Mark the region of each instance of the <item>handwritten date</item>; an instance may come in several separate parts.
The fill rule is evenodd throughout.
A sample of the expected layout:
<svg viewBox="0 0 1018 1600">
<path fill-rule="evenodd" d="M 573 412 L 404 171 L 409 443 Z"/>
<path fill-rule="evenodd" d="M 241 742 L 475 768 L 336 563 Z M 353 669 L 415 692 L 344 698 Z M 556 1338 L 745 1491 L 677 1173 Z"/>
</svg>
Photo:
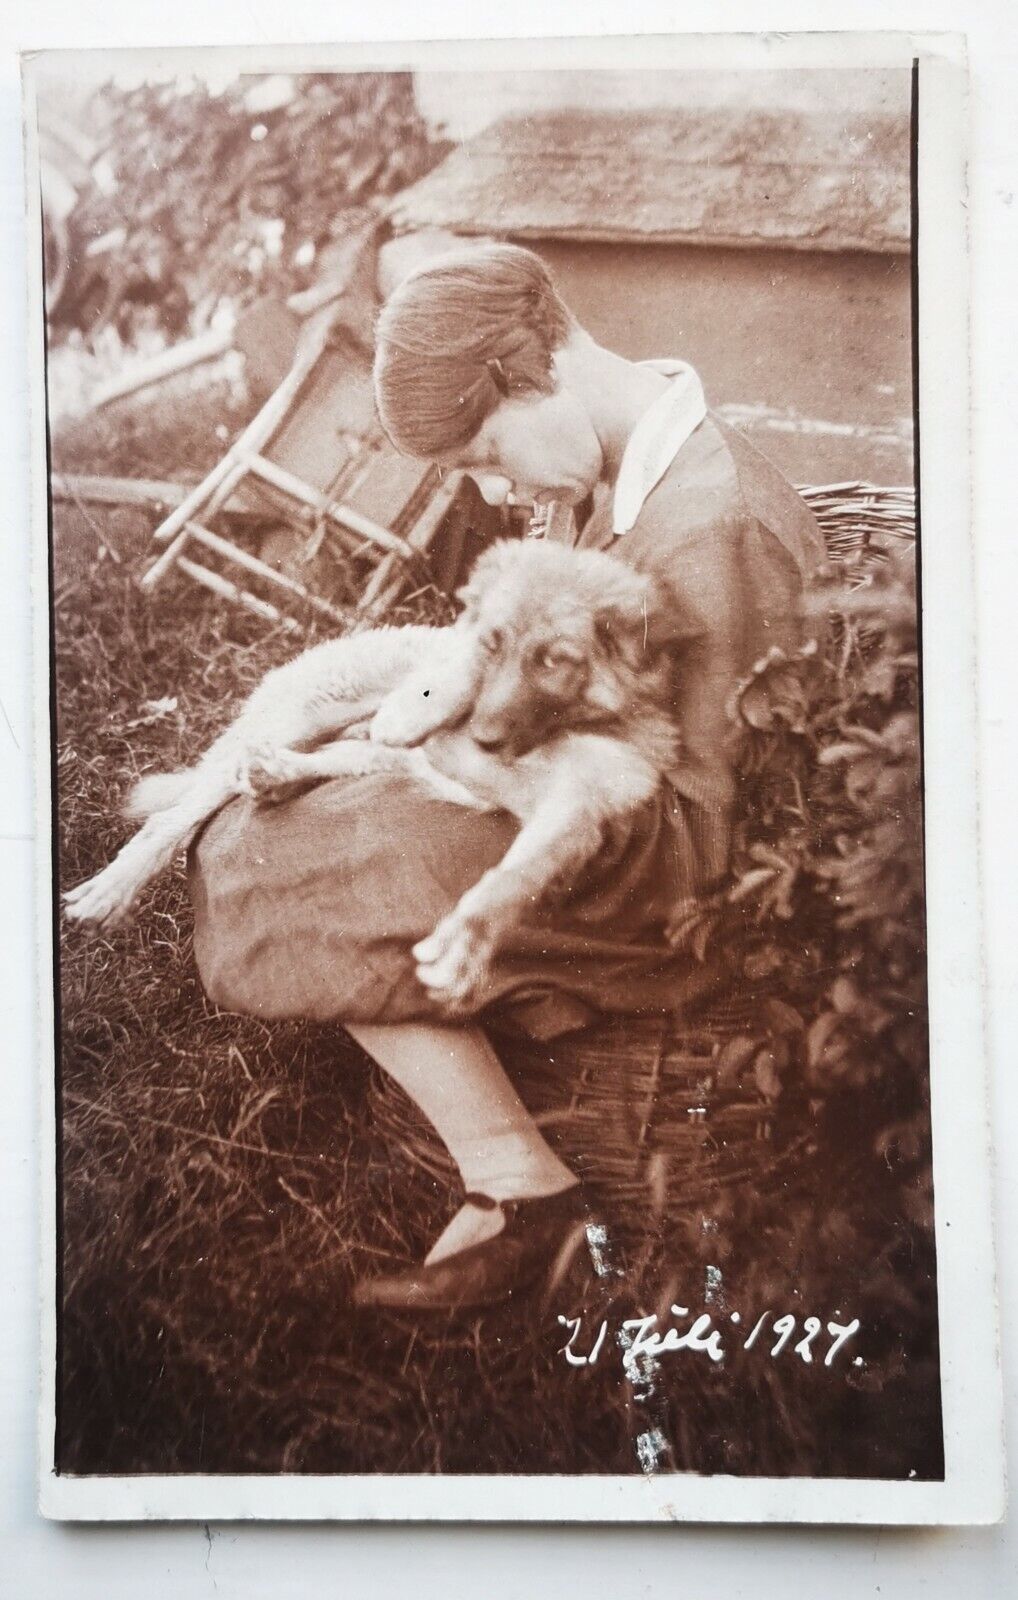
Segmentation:
<svg viewBox="0 0 1018 1600">
<path fill-rule="evenodd" d="M 775 1360 L 787 1351 L 808 1365 L 821 1358 L 825 1367 L 831 1367 L 861 1326 L 857 1317 L 845 1323 L 809 1315 L 800 1320 L 790 1313 L 776 1315 L 768 1309 L 759 1316 L 748 1335 L 743 1340 L 740 1313 L 732 1312 L 727 1320 L 730 1327 L 716 1326 L 713 1313 L 705 1312 L 693 1315 L 688 1307 L 675 1304 L 669 1309 L 675 1321 L 661 1328 L 656 1314 L 622 1320 L 615 1332 L 615 1341 L 622 1351 L 622 1365 L 629 1377 L 639 1373 L 642 1367 L 665 1354 L 685 1351 L 706 1356 L 714 1364 L 725 1360 L 726 1340 L 740 1340 L 742 1350 L 758 1348 Z M 590 1342 L 583 1339 L 583 1318 L 558 1315 L 558 1323 L 571 1331 L 561 1352 L 570 1366 L 594 1366 L 601 1355 L 609 1335 L 609 1321 L 603 1318 Z"/>
</svg>

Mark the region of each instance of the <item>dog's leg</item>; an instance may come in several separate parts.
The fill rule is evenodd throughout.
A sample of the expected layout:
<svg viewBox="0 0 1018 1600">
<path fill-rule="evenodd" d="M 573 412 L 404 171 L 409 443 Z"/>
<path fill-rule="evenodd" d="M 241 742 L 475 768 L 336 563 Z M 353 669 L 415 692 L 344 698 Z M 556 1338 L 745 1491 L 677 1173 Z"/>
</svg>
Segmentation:
<svg viewBox="0 0 1018 1600">
<path fill-rule="evenodd" d="M 374 714 L 386 693 L 407 669 L 408 661 L 425 659 L 433 643 L 435 630 L 419 629 L 409 641 L 395 631 L 383 641 L 363 635 L 310 651 L 268 674 L 235 719 L 193 770 L 143 779 L 128 802 L 128 811 L 149 819 L 106 869 L 63 896 L 67 915 L 74 920 L 113 923 L 124 915 L 146 883 L 167 865 L 199 826 L 233 795 L 255 792 L 252 774 L 268 769 L 279 753 L 292 745 L 334 735 Z"/>
<path fill-rule="evenodd" d="M 351 738 L 350 730 L 360 724 L 366 728 L 366 721 L 377 709 L 377 699 L 335 702 L 326 699 L 315 702 L 272 705 L 268 715 L 246 710 L 229 731 L 230 755 L 237 776 L 237 791 L 255 796 L 264 792 L 265 780 L 277 758 L 293 753 L 296 748 L 322 738 Z"/>
<path fill-rule="evenodd" d="M 475 809 L 487 809 L 486 805 L 465 787 L 434 768 L 421 749 L 391 748 L 358 740 L 340 740 L 308 752 L 285 749 L 268 752 L 262 757 L 254 758 L 248 770 L 248 778 L 254 791 L 262 801 L 277 802 L 309 784 L 332 778 L 365 776 L 380 772 L 402 773 L 414 777 L 436 797 L 451 803 Z"/>
<path fill-rule="evenodd" d="M 474 703 L 479 673 L 479 649 L 473 630 L 460 626 L 450 629 L 443 639 L 440 652 L 412 672 L 385 696 L 371 723 L 370 734 L 372 741 L 385 745 L 406 747 L 421 744 L 430 734 L 461 721 Z"/>
<path fill-rule="evenodd" d="M 594 856 L 602 843 L 602 818 L 582 804 L 548 803 L 537 810 L 522 830 L 499 865 L 487 871 L 429 936 L 413 947 L 418 979 L 434 998 L 453 1010 L 466 1004 L 480 991 L 495 953 L 509 931 L 518 926 L 540 902 L 553 882 L 567 870 L 578 868 Z"/>
<path fill-rule="evenodd" d="M 111 926 L 123 919 L 146 885 L 166 868 L 196 830 L 235 794 L 260 795 L 296 778 L 284 779 L 280 765 L 283 759 L 300 760 L 297 750 L 280 749 L 276 738 L 286 728 L 298 738 L 312 739 L 325 721 L 325 713 L 297 706 L 287 717 L 273 720 L 242 714 L 189 773 L 180 773 L 178 798 L 152 814 L 105 869 L 61 897 L 71 922 L 93 922 Z M 363 701 L 351 706 L 331 707 L 330 718 L 363 715 Z M 350 750 L 368 750 L 367 741 L 348 741 Z M 145 800 L 146 778 L 138 785 L 139 805 Z M 332 776 L 329 770 L 309 772 L 309 778 Z M 342 771 L 363 770 L 353 763 Z"/>
<path fill-rule="evenodd" d="M 153 813 L 141 828 L 103 871 L 63 896 L 67 916 L 72 920 L 112 925 L 126 914 L 145 885 L 167 866 L 205 820 L 238 791 L 235 770 L 228 761 L 214 763 L 207 760 L 194 770 L 179 799 L 167 808 Z"/>
<path fill-rule="evenodd" d="M 660 775 L 630 749 L 613 740 L 579 735 L 548 757 L 547 777 L 522 828 L 499 865 L 487 871 L 429 936 L 414 947 L 418 979 L 433 997 L 453 1010 L 464 1006 L 479 994 L 495 953 L 506 938 L 538 906 L 555 881 L 581 869 L 595 857 L 602 845 L 605 824 L 633 812 L 654 793 Z"/>
</svg>

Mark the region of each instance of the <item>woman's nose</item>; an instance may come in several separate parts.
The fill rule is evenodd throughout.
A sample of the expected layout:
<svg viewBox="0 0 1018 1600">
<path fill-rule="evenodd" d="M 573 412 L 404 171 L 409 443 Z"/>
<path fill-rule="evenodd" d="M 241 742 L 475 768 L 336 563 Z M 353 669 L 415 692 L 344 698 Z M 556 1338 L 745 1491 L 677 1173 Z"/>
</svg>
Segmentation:
<svg viewBox="0 0 1018 1600">
<path fill-rule="evenodd" d="M 512 481 L 500 475 L 488 474 L 472 474 L 482 497 L 487 504 L 494 507 L 504 506 L 513 488 Z"/>
</svg>

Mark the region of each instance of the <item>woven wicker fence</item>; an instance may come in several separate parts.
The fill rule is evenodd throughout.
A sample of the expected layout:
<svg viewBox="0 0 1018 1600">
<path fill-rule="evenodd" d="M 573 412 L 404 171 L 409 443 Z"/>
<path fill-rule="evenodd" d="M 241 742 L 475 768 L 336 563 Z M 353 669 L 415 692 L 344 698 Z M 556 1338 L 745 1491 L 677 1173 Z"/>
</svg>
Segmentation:
<svg viewBox="0 0 1018 1600">
<path fill-rule="evenodd" d="M 707 1205 L 712 1194 L 766 1173 L 770 1182 L 810 1146 L 812 1125 L 806 1107 L 778 1118 L 772 1104 L 753 1089 L 729 1087 L 718 1065 L 726 1044 L 745 1029 L 764 996 L 742 992 L 717 998 L 693 1016 L 617 1016 L 549 1043 L 500 1041 L 500 1053 L 523 1098 L 553 1146 L 620 1218 L 655 1218 L 663 1225 L 692 1205 Z M 821 526 L 832 561 L 843 567 L 848 584 L 862 582 L 868 569 L 884 561 L 895 542 L 915 538 L 914 492 L 909 488 L 879 488 L 860 482 L 802 489 Z M 369 1095 L 372 1114 L 393 1161 L 412 1183 L 414 1176 L 454 1189 L 458 1178 L 449 1157 L 418 1109 L 383 1073 L 374 1071 Z"/>
</svg>

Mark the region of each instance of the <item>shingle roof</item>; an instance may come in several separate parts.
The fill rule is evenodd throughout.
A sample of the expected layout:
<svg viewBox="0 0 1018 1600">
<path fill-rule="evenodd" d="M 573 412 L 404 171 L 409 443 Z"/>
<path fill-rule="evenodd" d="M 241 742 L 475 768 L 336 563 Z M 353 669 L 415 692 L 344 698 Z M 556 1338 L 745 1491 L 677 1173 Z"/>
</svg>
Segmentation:
<svg viewBox="0 0 1018 1600">
<path fill-rule="evenodd" d="M 822 250 L 905 251 L 910 237 L 909 131 L 907 120 L 893 115 L 700 109 L 688 111 L 613 112 L 561 111 L 504 118 L 460 146 L 440 166 L 393 200 L 391 214 L 398 230 L 438 226 L 463 234 L 501 234 L 515 237 L 653 241 Z"/>
</svg>

